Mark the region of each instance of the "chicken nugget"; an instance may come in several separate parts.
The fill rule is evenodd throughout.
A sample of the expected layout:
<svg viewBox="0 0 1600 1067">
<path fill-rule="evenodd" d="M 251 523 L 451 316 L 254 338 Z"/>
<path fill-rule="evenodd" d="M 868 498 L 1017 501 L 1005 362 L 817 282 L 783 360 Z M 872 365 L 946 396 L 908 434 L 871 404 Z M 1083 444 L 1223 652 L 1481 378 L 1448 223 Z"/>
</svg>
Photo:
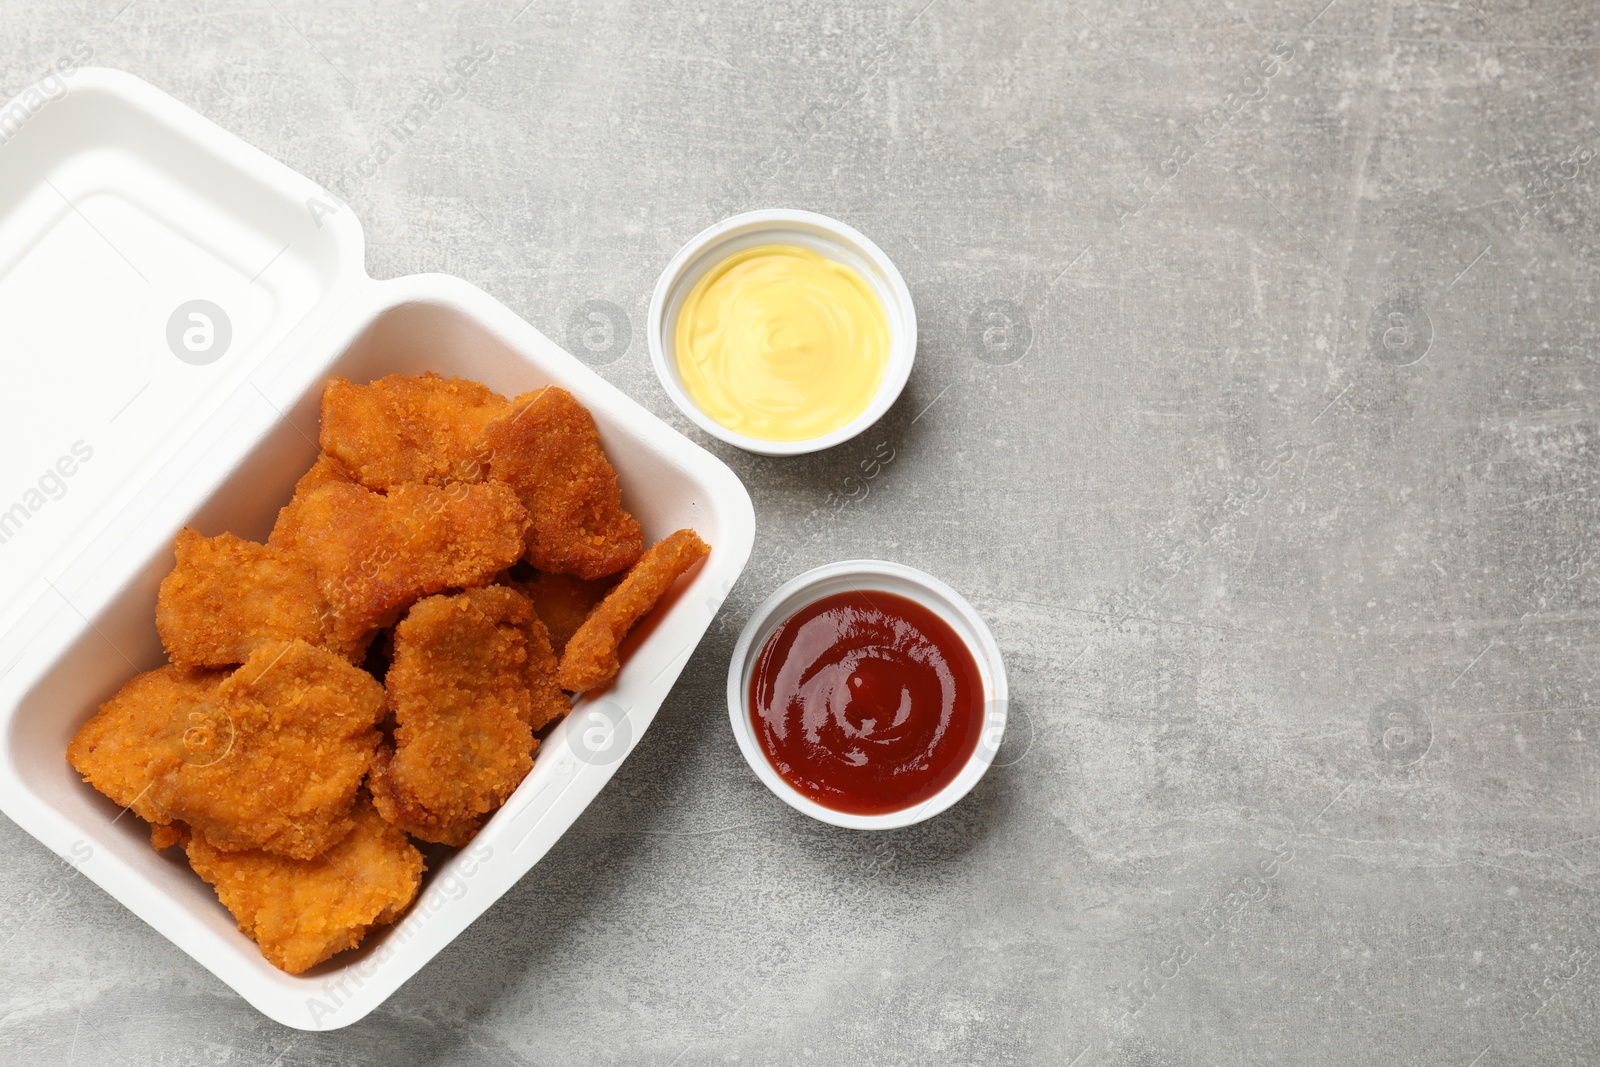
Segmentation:
<svg viewBox="0 0 1600 1067">
<path fill-rule="evenodd" d="M 155 781 L 175 775 L 185 762 L 206 762 L 232 744 L 231 719 L 222 711 L 219 691 L 229 672 L 187 669 L 169 665 L 134 676 L 77 731 L 67 748 L 67 760 L 93 787 L 119 805 L 158 825 L 169 824 L 172 818 L 156 807 L 150 796 Z"/>
<path fill-rule="evenodd" d="M 393 375 L 359 386 L 339 376 L 330 380 L 322 397 L 320 441 L 324 450 L 338 460 L 360 484 L 375 490 L 387 490 L 407 481 L 442 485 L 450 481 L 483 481 L 487 474 L 485 428 L 507 412 L 508 401 L 478 382 L 457 378 L 443 378 L 431 372 L 419 376 Z"/>
<path fill-rule="evenodd" d="M 542 571 L 574 574 L 594 580 L 627 568 L 638 558 L 643 546 L 640 525 L 622 508 L 618 478 L 600 445 L 598 431 L 592 415 L 566 391 L 554 386 L 516 398 L 508 415 L 487 427 L 490 477 L 513 487 L 532 518 L 527 533 L 527 561 Z"/>
<path fill-rule="evenodd" d="M 529 598 L 537 615 L 547 628 L 550 644 L 558 659 L 573 634 L 616 583 L 610 578 L 590 581 L 572 575 L 537 572 L 528 581 L 510 583 Z"/>
<path fill-rule="evenodd" d="M 630 629 L 664 596 L 682 574 L 711 551 L 709 546 L 692 530 L 682 528 L 650 548 L 579 627 L 566 646 L 559 665 L 559 684 L 568 691 L 581 692 L 607 686 L 621 669 L 617 650 Z"/>
<path fill-rule="evenodd" d="M 506 586 L 494 586 L 420 600 L 395 629 L 394 658 L 385 682 L 395 721 L 393 753 L 380 755 L 372 786 L 380 811 L 424 840 L 451 839 L 453 832 L 500 806 L 530 770 L 537 742 L 532 733 L 528 663 L 529 625 L 534 615 L 525 597 Z"/>
<path fill-rule="evenodd" d="M 325 453 L 321 453 L 315 463 L 296 483 L 290 503 L 281 509 L 268 538 L 268 544 L 275 547 L 294 548 L 302 508 L 306 497 L 323 485 L 333 482 L 349 483 L 354 481 L 338 462 Z"/>
<path fill-rule="evenodd" d="M 77 732 L 67 751 L 70 763 L 98 790 L 151 823 L 167 825 L 180 820 L 223 850 L 261 849 L 301 859 L 316 856 L 347 834 L 357 791 L 381 737 L 375 727 L 385 711 L 382 687 L 369 675 L 334 654 L 299 640 L 263 643 L 234 673 L 188 671 L 170 666 L 135 677 Z"/>
<path fill-rule="evenodd" d="M 219 900 L 235 918 L 241 931 L 257 943 L 268 962 L 289 973 L 298 974 L 341 951 L 357 946 L 372 928 L 396 921 L 415 898 L 424 868 L 424 858 L 400 830 L 383 821 L 364 797 L 353 810 L 350 830 L 324 853 L 311 859 L 294 859 L 259 850 L 227 851 L 219 849 L 202 833 L 194 833 L 184 846 L 192 869 L 216 890 Z"/>
<path fill-rule="evenodd" d="M 362 651 L 351 641 L 335 640 L 328 606 L 318 584 L 316 571 L 295 552 L 244 540 L 227 532 L 211 539 L 184 528 L 175 542 L 176 567 L 160 584 L 156 615 L 157 630 L 172 662 L 181 667 L 217 667 L 241 663 L 265 641 L 298 638 L 351 659 Z"/>
<path fill-rule="evenodd" d="M 511 564 L 521 554 L 528 515 L 513 492 L 506 485 L 457 483 L 442 487 L 407 482 L 384 496 L 354 484 L 330 483 L 315 490 L 303 501 L 296 543 L 300 552 L 313 564 L 333 617 L 333 632 L 340 641 L 356 642 L 378 628 L 391 625 L 402 610 L 421 598 L 448 588 L 480 585 Z"/>
</svg>

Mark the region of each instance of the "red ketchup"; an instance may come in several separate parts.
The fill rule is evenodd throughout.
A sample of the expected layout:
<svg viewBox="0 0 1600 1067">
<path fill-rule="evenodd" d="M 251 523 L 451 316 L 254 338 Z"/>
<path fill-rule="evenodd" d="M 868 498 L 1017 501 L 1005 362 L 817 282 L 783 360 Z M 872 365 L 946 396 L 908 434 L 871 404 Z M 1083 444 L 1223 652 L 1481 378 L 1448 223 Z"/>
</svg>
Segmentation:
<svg viewBox="0 0 1600 1067">
<path fill-rule="evenodd" d="M 778 626 L 760 652 L 751 681 L 750 714 L 759 744 L 778 774 L 801 794 L 835 811 L 861 815 L 891 814 L 930 799 L 957 776 L 977 747 L 984 719 L 983 685 L 975 657 L 950 625 L 931 610 L 908 598 L 878 591 L 837 593 L 809 605 Z"/>
</svg>

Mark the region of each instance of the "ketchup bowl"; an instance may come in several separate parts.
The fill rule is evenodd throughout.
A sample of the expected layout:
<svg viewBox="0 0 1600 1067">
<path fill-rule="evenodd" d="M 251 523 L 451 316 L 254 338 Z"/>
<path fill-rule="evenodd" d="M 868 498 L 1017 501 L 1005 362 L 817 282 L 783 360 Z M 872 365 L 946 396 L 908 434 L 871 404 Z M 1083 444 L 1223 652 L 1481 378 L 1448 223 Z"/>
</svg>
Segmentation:
<svg viewBox="0 0 1600 1067">
<path fill-rule="evenodd" d="M 967 601 L 943 582 L 915 568 L 888 561 L 848 560 L 813 568 L 782 585 L 756 609 L 735 646 L 728 675 L 727 697 L 733 734 L 750 768 L 773 793 L 796 810 L 824 822 L 851 829 L 887 830 L 925 821 L 954 805 L 980 781 L 1001 745 L 1006 721 L 1007 681 L 1000 651 L 984 621 Z"/>
</svg>

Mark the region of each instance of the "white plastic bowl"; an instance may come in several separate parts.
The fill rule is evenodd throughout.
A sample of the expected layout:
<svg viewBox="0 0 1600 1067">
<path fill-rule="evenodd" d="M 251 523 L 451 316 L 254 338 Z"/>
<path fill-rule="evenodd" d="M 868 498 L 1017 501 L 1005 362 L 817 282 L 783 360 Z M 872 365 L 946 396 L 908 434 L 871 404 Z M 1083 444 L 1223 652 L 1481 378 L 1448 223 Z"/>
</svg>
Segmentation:
<svg viewBox="0 0 1600 1067">
<path fill-rule="evenodd" d="M 365 274 L 360 224 L 338 199 L 128 74 L 84 69 L 0 147 L 0 314 L 21 402 L 1 430 L 0 502 L 21 501 L 0 520 L 0 809 L 273 1020 L 310 1031 L 345 1027 L 371 1012 L 519 880 L 581 814 L 642 736 L 744 566 L 754 539 L 754 513 L 746 490 L 728 467 L 649 413 L 490 296 L 461 280 L 432 274 L 376 283 Z M 297 976 L 273 968 L 182 858 L 154 853 L 146 826 L 85 784 L 65 760 L 66 744 L 83 722 L 129 678 L 164 661 L 153 618 L 159 580 L 173 567 L 172 538 L 183 525 L 262 540 L 316 453 L 320 391 L 332 374 L 358 380 L 427 370 L 476 379 L 509 396 L 552 383 L 568 388 L 593 413 L 629 507 L 650 540 L 692 526 L 713 546 L 710 555 L 624 644 L 624 668 L 610 688 L 584 697 L 543 742 L 532 771 L 469 846 L 434 865 L 410 911 L 359 946 Z M 228 343 L 204 363 L 187 359 L 169 338 L 168 319 L 200 299 L 231 323 Z"/>
<path fill-rule="evenodd" d="M 742 213 L 703 230 L 676 254 L 658 279 L 649 308 L 646 328 L 651 361 L 665 391 L 684 414 L 710 435 L 753 453 L 776 456 L 798 455 L 824 450 L 856 437 L 880 419 L 899 397 L 911 373 L 917 345 L 917 318 L 909 291 L 891 260 L 876 244 L 846 224 L 813 212 L 774 209 Z M 797 441 L 771 441 L 739 433 L 715 421 L 695 403 L 683 386 L 678 372 L 675 345 L 676 322 L 683 303 L 701 277 L 734 253 L 770 243 L 800 246 L 855 269 L 874 289 L 888 320 L 890 347 L 883 380 L 868 407 L 851 422 L 829 434 Z"/>
<path fill-rule="evenodd" d="M 728 674 L 727 699 L 733 734 L 749 766 L 769 789 L 792 808 L 823 822 L 850 829 L 889 830 L 924 821 L 950 808 L 975 786 L 993 761 L 1003 739 L 1007 715 L 1007 681 L 1001 653 L 985 622 L 967 600 L 941 581 L 917 569 L 891 561 L 847 560 L 816 567 L 783 584 L 756 609 L 735 645 Z M 829 808 L 801 794 L 775 771 L 760 744 L 750 717 L 749 698 L 751 676 L 761 651 L 774 631 L 797 612 L 819 600 L 845 591 L 881 591 L 906 597 L 931 610 L 952 627 L 973 655 L 982 680 L 985 715 L 978 745 L 954 780 L 928 800 L 890 813 L 875 815 L 852 814 Z"/>
</svg>

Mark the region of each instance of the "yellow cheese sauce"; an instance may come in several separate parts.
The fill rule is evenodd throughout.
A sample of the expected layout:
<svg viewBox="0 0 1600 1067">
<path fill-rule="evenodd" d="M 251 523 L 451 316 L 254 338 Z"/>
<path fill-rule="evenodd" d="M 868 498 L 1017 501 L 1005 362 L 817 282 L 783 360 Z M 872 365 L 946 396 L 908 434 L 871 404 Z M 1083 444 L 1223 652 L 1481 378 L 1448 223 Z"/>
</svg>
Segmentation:
<svg viewBox="0 0 1600 1067">
<path fill-rule="evenodd" d="M 889 326 L 882 304 L 869 284 L 854 270 L 803 247 L 766 244 L 733 254 L 704 275 L 690 292 L 679 313 L 674 336 L 679 377 L 692 400 L 715 422 L 747 436 L 772 441 L 800 441 L 822 436 L 848 424 L 867 408 L 884 377 L 890 346 Z"/>
</svg>

